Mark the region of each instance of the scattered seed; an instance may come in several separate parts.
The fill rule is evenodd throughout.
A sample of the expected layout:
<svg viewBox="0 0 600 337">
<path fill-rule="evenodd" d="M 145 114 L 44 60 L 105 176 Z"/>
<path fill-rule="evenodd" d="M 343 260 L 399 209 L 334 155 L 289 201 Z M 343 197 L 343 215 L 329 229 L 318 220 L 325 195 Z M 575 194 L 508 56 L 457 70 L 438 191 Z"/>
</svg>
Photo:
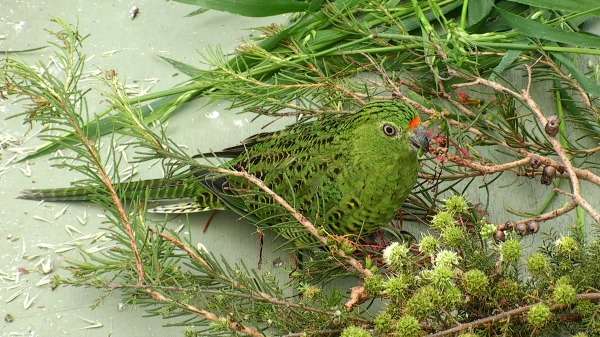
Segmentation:
<svg viewBox="0 0 600 337">
<path fill-rule="evenodd" d="M 82 235 L 84 234 L 81 231 L 74 227 L 70 225 L 65 225 L 65 227 L 64 227 L 67 232 L 71 237 L 72 238 L 74 237 L 74 233 L 76 233 Z"/>
<path fill-rule="evenodd" d="M 14 321 L 14 317 L 10 314 L 6 314 L 4 318 L 4 321 L 7 323 L 12 323 Z"/>
<path fill-rule="evenodd" d="M 92 329 L 99 328 L 103 327 L 103 324 L 99 321 L 95 321 L 83 318 L 84 317 L 78 317 L 82 320 L 87 323 L 89 323 L 90 324 L 86 326 L 79 329 Z"/>
<path fill-rule="evenodd" d="M 60 248 L 53 251 L 56 253 L 63 253 L 74 249 L 77 247 L 64 247 L 62 248 Z"/>
<path fill-rule="evenodd" d="M 140 13 L 140 9 L 136 6 L 132 6 L 129 11 L 128 14 L 131 20 L 135 20 Z"/>
<path fill-rule="evenodd" d="M 44 222 L 48 223 L 52 223 L 52 221 L 43 217 L 39 216 L 35 215 L 37 216 L 33 216 L 33 219 Z"/>
<path fill-rule="evenodd" d="M 54 215 L 54 219 L 57 219 L 61 217 L 61 216 L 65 214 L 69 206 L 66 206 L 64 207 L 58 212 Z"/>
<path fill-rule="evenodd" d="M 20 289 L 14 293 L 5 300 L 6 303 L 9 303 L 13 301 L 17 298 L 24 292 L 24 288 Z"/>
<path fill-rule="evenodd" d="M 35 284 L 35 286 L 40 287 L 49 284 L 51 281 L 51 275 L 47 275 L 43 277 Z"/>
<path fill-rule="evenodd" d="M 39 296 L 39 294 L 33 297 L 30 297 L 30 293 L 28 292 L 25 297 L 23 304 L 24 309 L 26 310 L 30 308 L 34 302 Z"/>
<path fill-rule="evenodd" d="M 46 243 L 38 243 L 40 244 L 36 244 L 36 248 L 37 247 L 41 249 L 52 249 L 56 246 L 55 245 Z"/>
<path fill-rule="evenodd" d="M 32 174 L 30 165 L 28 164 L 26 164 L 25 168 L 19 168 L 20 171 L 27 177 L 31 177 Z"/>
<path fill-rule="evenodd" d="M 42 272 L 42 273 L 46 275 L 52 272 L 54 268 L 54 264 L 52 258 L 49 256 L 48 256 L 44 259 L 43 259 L 41 264 L 40 265 Z"/>
</svg>

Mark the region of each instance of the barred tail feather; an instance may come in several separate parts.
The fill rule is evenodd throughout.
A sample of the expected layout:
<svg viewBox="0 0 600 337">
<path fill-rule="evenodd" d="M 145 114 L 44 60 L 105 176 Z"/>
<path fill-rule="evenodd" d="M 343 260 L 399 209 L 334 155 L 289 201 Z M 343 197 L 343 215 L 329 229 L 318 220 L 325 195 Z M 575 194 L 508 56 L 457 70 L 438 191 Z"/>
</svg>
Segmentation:
<svg viewBox="0 0 600 337">
<path fill-rule="evenodd" d="M 187 179 L 150 179 L 145 180 L 126 182 L 115 184 L 115 187 L 120 197 L 126 200 L 133 200 L 137 198 L 146 198 L 149 200 L 162 200 L 187 198 L 192 197 L 206 191 L 204 187 L 195 181 Z M 101 191 L 100 187 L 70 187 L 66 188 L 46 189 L 32 189 L 22 191 L 18 198 L 34 200 L 57 201 L 85 201 L 89 200 L 96 194 Z"/>
<path fill-rule="evenodd" d="M 146 210 L 150 213 L 161 214 L 180 214 L 197 213 L 216 210 L 222 210 L 225 208 L 217 207 L 210 207 L 205 204 L 202 204 L 198 202 L 187 202 L 183 203 L 179 203 L 162 205 Z"/>
<path fill-rule="evenodd" d="M 30 189 L 22 191 L 17 198 L 24 199 L 34 200 L 57 201 L 84 201 L 89 200 L 91 196 L 99 190 L 92 188 L 85 188 L 74 187 L 70 188 L 42 189 Z"/>
</svg>

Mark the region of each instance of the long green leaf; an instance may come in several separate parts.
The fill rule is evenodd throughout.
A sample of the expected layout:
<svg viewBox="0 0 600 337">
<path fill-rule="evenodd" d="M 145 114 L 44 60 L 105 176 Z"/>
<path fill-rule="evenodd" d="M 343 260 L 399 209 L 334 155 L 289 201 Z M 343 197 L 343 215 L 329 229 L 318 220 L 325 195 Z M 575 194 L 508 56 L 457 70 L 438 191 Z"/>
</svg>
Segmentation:
<svg viewBox="0 0 600 337">
<path fill-rule="evenodd" d="M 583 11 L 594 10 L 596 9 L 600 10 L 600 3 L 596 0 L 532 0 L 510 0 L 508 1 L 519 3 L 536 7 L 557 10 L 561 10 L 578 12 Z"/>
<path fill-rule="evenodd" d="M 478 23 L 488 16 L 494 6 L 494 0 L 477 0 L 475 1 L 469 1 L 468 6 L 468 20 L 467 21 L 469 27 Z"/>
<path fill-rule="evenodd" d="M 596 97 L 600 97 L 600 87 L 597 82 L 593 81 L 581 71 L 573 61 L 567 56 L 561 53 L 552 53 L 553 57 L 568 70 L 587 92 Z"/>
<path fill-rule="evenodd" d="M 493 71 L 489 77 L 492 80 L 496 80 L 498 77 L 500 75 L 514 63 L 518 58 L 521 55 L 522 51 L 516 50 L 508 50 L 506 54 L 504 55 L 499 63 L 493 70 Z"/>
<path fill-rule="evenodd" d="M 163 56 L 158 56 L 162 59 L 171 65 L 176 69 L 181 72 L 190 77 L 195 77 L 199 75 L 199 74 L 202 70 L 191 65 Z"/>
<path fill-rule="evenodd" d="M 187 4 L 200 6 L 201 8 L 222 11 L 245 16 L 254 17 L 263 17 L 277 15 L 286 13 L 307 11 L 309 9 L 310 3 L 302 1 L 292 0 L 174 0 L 178 2 Z"/>
<path fill-rule="evenodd" d="M 525 18 L 509 12 L 497 7 L 496 9 L 512 28 L 529 37 L 563 43 L 592 48 L 600 48 L 600 37 L 584 33 L 564 31 L 549 25 Z"/>
</svg>

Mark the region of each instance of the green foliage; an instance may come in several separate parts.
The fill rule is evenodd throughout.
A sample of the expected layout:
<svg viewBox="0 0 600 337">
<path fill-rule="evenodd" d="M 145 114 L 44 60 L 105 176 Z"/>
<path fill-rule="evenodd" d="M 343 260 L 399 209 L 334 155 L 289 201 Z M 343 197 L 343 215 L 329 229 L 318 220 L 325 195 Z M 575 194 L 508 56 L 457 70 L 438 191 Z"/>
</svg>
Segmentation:
<svg viewBox="0 0 600 337">
<path fill-rule="evenodd" d="M 501 255 L 504 262 L 511 263 L 517 263 L 520 258 L 522 253 L 522 249 L 520 240 L 512 238 L 508 240 L 501 245 Z"/>
<path fill-rule="evenodd" d="M 552 314 L 550 309 L 547 305 L 539 303 L 541 304 L 536 304 L 530 308 L 527 314 L 527 322 L 533 327 L 537 329 L 541 328 L 547 324 L 551 318 Z"/>
<path fill-rule="evenodd" d="M 399 336 L 412 337 L 417 337 L 423 335 L 423 332 L 419 322 L 415 317 L 408 315 L 404 315 L 397 321 L 396 326 L 396 332 Z"/>
<path fill-rule="evenodd" d="M 228 12 L 245 16 L 255 17 L 270 16 L 286 13 L 295 12 L 300 12 L 308 10 L 310 2 L 291 0 L 271 0 L 267 3 L 259 0 L 246 0 L 242 1 L 236 0 L 175 0 L 175 1 L 187 4 L 199 6 L 205 9 L 210 9 Z"/>
<path fill-rule="evenodd" d="M 580 33 L 572 5 L 550 0 L 514 0 L 521 10 L 517 16 L 505 2 L 493 9 L 489 0 L 477 7 L 476 1 L 279 1 L 258 11 L 255 0 L 233 9 L 230 1 L 194 3 L 247 15 L 268 15 L 285 11 L 301 11 L 296 20 L 283 27 L 264 29 L 265 37 L 241 45 L 232 59 L 227 59 L 219 49 L 205 55 L 213 69 L 204 70 L 172 60 L 166 61 L 194 78 L 185 85 L 136 98 L 127 97 L 118 79 L 107 79 L 109 108 L 97 118 L 89 119 L 84 90 L 78 87 L 85 59 L 78 49 L 84 39 L 72 27 L 60 21 L 60 32 L 55 32 L 63 76 L 56 76 L 46 68 L 38 69 L 10 58 L 3 61 L 0 93 L 30 100 L 25 121 L 44 125 L 49 144 L 32 157 L 65 147 L 72 152 L 59 165 L 83 173 L 82 186 L 101 186 L 93 191 L 93 200 L 108 213 L 111 226 L 108 233 L 115 247 L 70 264 L 71 277 L 56 279 L 55 284 L 100 288 L 108 292 L 119 291 L 127 302 L 142 305 L 152 315 L 160 315 L 188 328 L 187 336 L 232 336 L 241 334 L 241 326 L 268 335 L 340 335 L 344 337 L 418 336 L 476 323 L 488 318 L 532 305 L 529 310 L 470 329 L 491 336 L 519 337 L 542 333 L 556 327 L 569 332 L 584 331 L 592 336 L 600 330 L 598 304 L 584 297 L 600 288 L 600 246 L 595 235 L 586 232 L 553 234 L 528 257 L 517 232 L 494 224 L 483 218 L 488 206 L 466 200 L 473 177 L 485 174 L 472 167 L 452 164 L 444 154 L 455 154 L 466 160 L 497 163 L 481 154 L 498 147 L 505 157 L 520 158 L 522 150 L 548 157 L 555 153 L 545 134 L 531 129 L 531 114 L 515 110 L 519 102 L 503 93 L 488 94 L 455 90 L 454 84 L 476 78 L 502 79 L 504 72 L 523 64 L 535 64 L 534 84 L 550 78 L 564 116 L 561 127 L 583 132 L 577 140 L 563 138 L 570 156 L 581 161 L 581 169 L 596 170 L 599 166 L 585 144 L 597 142 L 600 125 L 595 104 L 584 109 L 571 95 L 582 87 L 594 96 L 598 85 L 574 65 L 579 53 L 598 55 L 597 38 Z M 145 199 L 140 195 L 123 216 L 100 174 L 109 162 L 118 168 L 119 154 L 98 155 L 99 135 L 118 130 L 130 136 L 141 161 L 161 161 L 169 178 L 200 166 L 188 153 L 173 143 L 163 129 L 156 130 L 150 123 L 164 121 L 193 98 L 203 96 L 231 100 L 233 107 L 266 116 L 321 120 L 358 108 L 374 98 L 388 101 L 390 92 L 422 105 L 430 113 L 427 122 L 442 131 L 431 142 L 440 152 L 423 160 L 423 181 L 403 206 L 403 220 L 419 220 L 432 230 L 417 243 L 403 240 L 396 230 L 388 229 L 395 241 L 382 250 L 366 241 L 327 236 L 327 245 L 316 243 L 300 253 L 299 266 L 285 280 L 217 257 L 143 216 Z M 335 252 L 340 251 L 375 274 L 364 279 L 365 293 L 351 295 L 324 282 L 361 275 Z M 542 172 L 526 165 L 512 169 L 520 176 L 534 176 Z M 301 227 L 294 220 L 262 229 Z M 135 242 L 146 275 L 140 283 Z M 372 301 L 381 302 L 383 309 L 362 310 Z M 481 188 L 490 189 L 495 179 L 484 179 Z M 364 72 L 374 72 L 376 79 L 360 79 Z M 580 7 L 594 12 L 588 1 L 581 1 Z M 517 264 L 522 258 L 527 260 L 527 271 Z M 555 66 L 569 73 L 561 77 Z M 119 175 L 110 173 L 110 179 L 117 181 Z M 256 224 L 269 221 L 261 216 Z M 465 337 L 476 335 L 459 331 Z M 135 235 L 128 233 L 127 222 Z"/>
<path fill-rule="evenodd" d="M 370 333 L 366 330 L 360 327 L 354 326 L 350 326 L 346 328 L 345 328 L 341 334 L 340 337 L 372 337 L 371 333 Z"/>
<path fill-rule="evenodd" d="M 474 269 L 466 272 L 463 276 L 463 281 L 465 290 L 470 294 L 477 296 L 485 294 L 489 292 L 489 280 L 486 274 L 480 270 Z"/>
</svg>

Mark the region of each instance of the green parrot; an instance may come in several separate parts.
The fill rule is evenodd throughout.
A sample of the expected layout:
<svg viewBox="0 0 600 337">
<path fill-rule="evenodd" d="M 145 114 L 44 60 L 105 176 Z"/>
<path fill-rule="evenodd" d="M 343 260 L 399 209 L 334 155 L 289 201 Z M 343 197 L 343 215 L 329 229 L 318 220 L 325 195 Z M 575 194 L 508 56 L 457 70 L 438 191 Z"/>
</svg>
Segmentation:
<svg viewBox="0 0 600 337">
<path fill-rule="evenodd" d="M 212 154 L 230 160 L 220 165 L 224 167 L 244 170 L 258 177 L 269 187 L 320 228 L 337 235 L 367 235 L 386 225 L 391 221 L 417 181 L 419 149 L 426 149 L 429 139 L 418 131 L 419 117 L 416 111 L 407 105 L 396 101 L 376 101 L 366 105 L 354 113 L 326 116 L 315 120 L 297 123 L 277 132 L 256 134 L 237 145 Z M 260 226 L 271 229 L 289 241 L 309 243 L 311 239 L 307 232 L 281 207 L 244 178 L 219 175 L 195 168 L 188 173 L 172 177 L 119 183 L 114 186 L 122 198 L 128 200 L 144 197 L 151 201 L 183 200 L 188 202 L 164 205 L 148 210 L 157 213 L 188 213 L 222 209 L 233 210 Z M 92 187 L 70 187 L 54 189 L 33 189 L 23 191 L 19 198 L 52 201 L 88 201 L 99 189 Z"/>
</svg>

